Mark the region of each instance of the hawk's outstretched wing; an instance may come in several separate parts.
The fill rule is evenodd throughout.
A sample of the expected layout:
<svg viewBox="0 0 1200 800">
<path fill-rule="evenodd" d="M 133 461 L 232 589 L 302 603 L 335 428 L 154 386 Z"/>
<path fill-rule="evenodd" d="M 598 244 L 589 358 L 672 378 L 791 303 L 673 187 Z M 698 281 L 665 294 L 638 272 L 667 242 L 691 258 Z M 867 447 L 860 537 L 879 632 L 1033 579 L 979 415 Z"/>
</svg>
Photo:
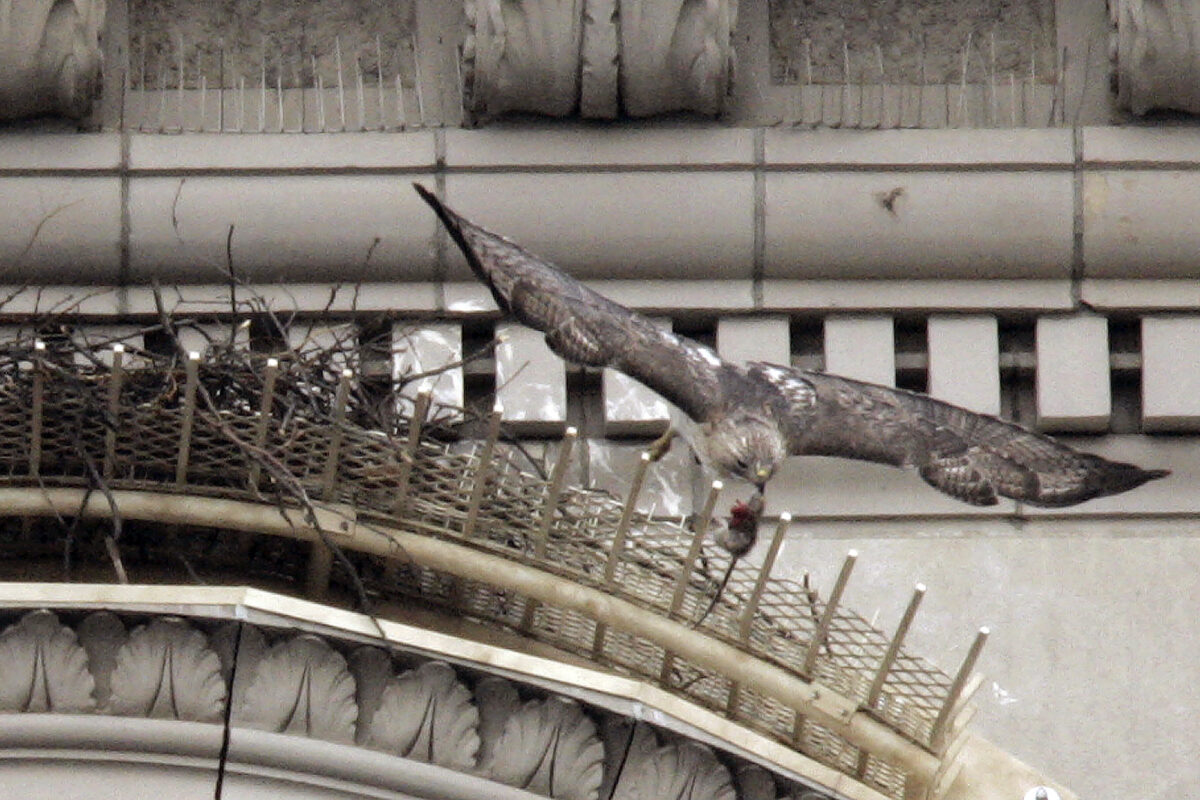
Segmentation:
<svg viewBox="0 0 1200 800">
<path fill-rule="evenodd" d="M 1165 470 L 1144 470 L 1132 464 L 1115 462 L 1073 449 L 1049 437 L 992 416 L 977 413 L 916 393 L 870 384 L 836 376 L 764 364 L 750 364 L 750 373 L 774 387 L 790 408 L 784 423 L 789 452 L 795 455 L 828 455 L 915 468 L 926 482 L 949 495 L 974 505 L 992 505 L 1000 495 L 1038 506 L 1056 507 L 1073 505 L 1092 498 L 1123 492 L 1170 473 Z"/>
<path fill-rule="evenodd" d="M 773 470 L 782 455 L 781 437 L 788 454 L 834 456 L 915 468 L 927 483 L 956 498 L 977 505 L 995 504 L 999 495 L 1042 506 L 1069 506 L 1094 497 L 1119 493 L 1168 474 L 1166 470 L 1149 470 L 1076 451 L 1050 438 L 997 418 L 976 413 L 915 393 L 787 367 L 754 362 L 743 368 L 723 362 L 711 349 L 658 328 L 651 321 L 607 299 L 507 239 L 486 230 L 457 215 L 419 184 L 415 189 L 436 211 L 477 275 L 490 288 L 498 304 L 527 325 L 543 332 L 551 349 L 570 362 L 618 369 L 658 392 L 696 421 L 715 423 L 709 439 L 721 438 L 723 460 L 716 465 L 732 472 L 745 468 L 740 452 L 763 439 L 747 435 L 747 425 L 766 425 L 772 432 L 764 449 L 750 454 Z"/>
<path fill-rule="evenodd" d="M 491 232 L 456 214 L 424 187 L 413 184 L 420 195 L 431 205 L 459 246 L 476 276 L 489 287 L 498 305 L 526 325 L 543 332 L 549 348 L 569 362 L 590 366 L 615 368 L 649 386 L 695 420 L 704 421 L 725 408 L 726 386 L 742 380 L 741 371 L 719 359 L 710 348 L 662 330 L 647 318 L 605 298 L 508 239 Z"/>
</svg>

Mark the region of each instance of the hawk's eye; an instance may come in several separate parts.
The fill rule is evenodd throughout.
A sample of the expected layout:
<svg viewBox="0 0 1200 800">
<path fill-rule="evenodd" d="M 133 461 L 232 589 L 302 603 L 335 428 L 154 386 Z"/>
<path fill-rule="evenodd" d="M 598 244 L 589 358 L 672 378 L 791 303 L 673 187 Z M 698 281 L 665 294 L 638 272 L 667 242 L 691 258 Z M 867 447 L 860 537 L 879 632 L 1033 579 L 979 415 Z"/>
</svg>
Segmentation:
<svg viewBox="0 0 1200 800">
<path fill-rule="evenodd" d="M 747 459 L 743 458 L 739 458 L 736 462 L 736 466 L 739 471 L 747 471 L 749 466 Z"/>
</svg>

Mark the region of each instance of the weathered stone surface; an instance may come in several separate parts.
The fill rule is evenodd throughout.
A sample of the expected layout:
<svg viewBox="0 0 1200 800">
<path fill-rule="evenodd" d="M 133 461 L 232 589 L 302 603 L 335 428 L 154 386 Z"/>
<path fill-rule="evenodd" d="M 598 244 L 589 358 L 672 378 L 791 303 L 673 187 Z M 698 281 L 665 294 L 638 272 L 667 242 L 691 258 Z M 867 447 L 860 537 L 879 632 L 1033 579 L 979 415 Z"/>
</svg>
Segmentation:
<svg viewBox="0 0 1200 800">
<path fill-rule="evenodd" d="M 577 703 L 557 697 L 530 701 L 509 717 L 488 763 L 480 766 L 495 780 L 540 794 L 565 800 L 593 800 L 597 797 L 603 770 L 603 748 L 594 725 Z"/>
<path fill-rule="evenodd" d="M 714 115 L 722 111 L 732 75 L 733 54 L 732 35 L 736 20 L 735 0 L 619 0 L 542 0 L 510 4 L 496 0 L 474 0 L 466 4 L 469 31 L 463 53 L 469 107 L 477 113 L 490 116 L 516 111 L 559 117 L 577 115 L 590 118 L 641 117 L 678 112 Z"/>
<path fill-rule="evenodd" d="M 28 613 L 17 622 L 0 633 L 0 712 L 52 712 L 74 713 L 90 711 L 96 706 L 92 695 L 94 680 L 88 669 L 87 653 L 79 644 L 75 632 L 60 623 L 53 611 L 41 610 Z"/>
<path fill-rule="evenodd" d="M 1160 0 L 1114 0 L 1108 4 L 1116 30 L 1112 49 L 1116 62 L 1118 103 L 1139 115 L 1156 108 L 1174 109 L 1200 113 L 1200 49 L 1195 45 L 1200 36 L 1200 7 L 1188 2 L 1164 2 Z"/>
<path fill-rule="evenodd" d="M 301 635 L 276 644 L 261 661 L 249 689 L 244 707 L 235 711 L 235 719 L 241 724 L 265 730 L 297 734 L 338 742 L 353 743 L 357 709 L 354 696 L 355 682 L 347 668 L 346 660 L 317 636 Z"/>
<path fill-rule="evenodd" d="M 428 662 L 390 680 L 383 691 L 378 709 L 373 715 L 366 741 L 367 745 L 416 760 L 463 771 L 473 769 L 481 742 L 478 733 L 479 713 L 467 688 L 460 682 L 453 668 L 443 662 Z"/>
<path fill-rule="evenodd" d="M 0 6 L 0 118 L 12 119 L 47 114 L 79 118 L 87 114 L 98 92 L 101 75 L 100 35 L 106 7 L 103 0 L 15 0 Z"/>
<path fill-rule="evenodd" d="M 205 636 L 186 621 L 175 617 L 161 617 L 135 629 L 116 655 L 116 664 L 111 679 L 111 695 L 109 707 L 113 714 L 211 722 L 221 719 L 224 710 L 225 684 L 220 674 L 220 659 L 209 646 Z"/>
</svg>

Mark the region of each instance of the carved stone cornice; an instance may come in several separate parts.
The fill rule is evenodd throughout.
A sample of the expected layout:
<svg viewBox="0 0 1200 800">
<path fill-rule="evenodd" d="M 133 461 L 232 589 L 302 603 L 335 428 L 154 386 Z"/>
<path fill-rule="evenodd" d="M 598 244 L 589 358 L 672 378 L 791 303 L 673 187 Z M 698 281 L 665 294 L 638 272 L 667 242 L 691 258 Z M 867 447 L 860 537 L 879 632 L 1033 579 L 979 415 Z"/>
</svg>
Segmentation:
<svg viewBox="0 0 1200 800">
<path fill-rule="evenodd" d="M 716 115 L 722 111 L 730 82 L 734 57 L 731 38 L 736 18 L 736 0 L 688 2 L 681 0 L 529 0 L 517 4 L 494 0 L 469 0 L 466 5 L 469 28 L 464 54 L 468 106 L 478 114 L 493 116 L 513 111 L 560 117 L 577 114 L 589 118 L 641 117 L 678 112 Z"/>
<path fill-rule="evenodd" d="M 736 3 L 731 0 L 621 0 L 621 94 L 627 114 L 639 117 L 675 111 L 690 111 L 707 115 L 717 115 L 722 109 L 732 76 L 734 55 L 731 40 L 736 21 Z"/>
<path fill-rule="evenodd" d="M 612 787 L 611 797 L 627 800 L 737 800 L 739 783 L 747 800 L 803 797 L 818 800 L 825 796 L 742 763 L 736 780 L 726 763 L 709 746 L 496 676 L 472 677 L 447 663 L 296 631 L 266 629 L 247 623 L 191 620 L 169 615 L 129 618 L 106 611 L 65 615 L 42 609 L 28 612 L 0 632 L 0 714 L 89 714 L 223 724 L 226 698 L 232 696 L 231 725 L 363 748 L 480 777 L 540 795 L 565 800 L 597 800 L 602 786 Z"/>
<path fill-rule="evenodd" d="M 1164 0 L 1110 0 L 1110 14 L 1116 31 L 1110 54 L 1116 61 L 1118 103 L 1140 116 L 1152 109 L 1171 109 L 1200 113 L 1200 8 L 1193 2 Z"/>
<path fill-rule="evenodd" d="M 471 68 L 467 77 L 476 103 L 485 103 L 489 114 L 519 111 L 556 116 L 568 116 L 577 104 L 579 85 L 579 58 L 582 34 L 583 0 L 530 0 L 518 4 L 499 0 L 476 0 L 465 3 L 470 29 L 464 53 Z"/>
<path fill-rule="evenodd" d="M 12 119 L 45 114 L 54 114 L 75 118 L 83 117 L 89 110 L 98 91 L 101 75 L 100 33 L 105 15 L 105 0 L 13 0 L 0 5 L 0 118 Z"/>
</svg>

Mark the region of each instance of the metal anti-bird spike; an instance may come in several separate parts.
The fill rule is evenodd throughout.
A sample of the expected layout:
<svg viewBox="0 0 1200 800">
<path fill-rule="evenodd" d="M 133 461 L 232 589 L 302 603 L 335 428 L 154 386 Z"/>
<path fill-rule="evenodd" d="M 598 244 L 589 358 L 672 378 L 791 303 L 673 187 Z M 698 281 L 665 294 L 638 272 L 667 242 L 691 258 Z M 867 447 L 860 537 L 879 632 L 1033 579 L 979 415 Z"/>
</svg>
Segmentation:
<svg viewBox="0 0 1200 800">
<path fill-rule="evenodd" d="M 612 302 L 506 238 L 490 232 L 453 212 L 424 187 L 416 185 L 417 192 L 433 207 L 479 279 L 489 286 L 499 306 L 523 323 L 544 333 L 548 346 L 567 361 L 588 366 L 614 368 L 642 382 L 675 405 L 697 425 L 691 442 L 701 460 L 719 472 L 750 481 L 761 489 L 787 455 L 833 456 L 913 468 L 932 487 L 972 505 L 993 505 L 1000 495 L 1037 506 L 1060 507 L 1126 491 L 1168 474 L 1167 470 L 1148 470 L 1077 451 L 1049 437 L 995 417 L 979 414 L 920 394 L 811 371 L 759 362 L 730 364 L 706 346 L 659 328 L 646 318 Z"/>
</svg>

